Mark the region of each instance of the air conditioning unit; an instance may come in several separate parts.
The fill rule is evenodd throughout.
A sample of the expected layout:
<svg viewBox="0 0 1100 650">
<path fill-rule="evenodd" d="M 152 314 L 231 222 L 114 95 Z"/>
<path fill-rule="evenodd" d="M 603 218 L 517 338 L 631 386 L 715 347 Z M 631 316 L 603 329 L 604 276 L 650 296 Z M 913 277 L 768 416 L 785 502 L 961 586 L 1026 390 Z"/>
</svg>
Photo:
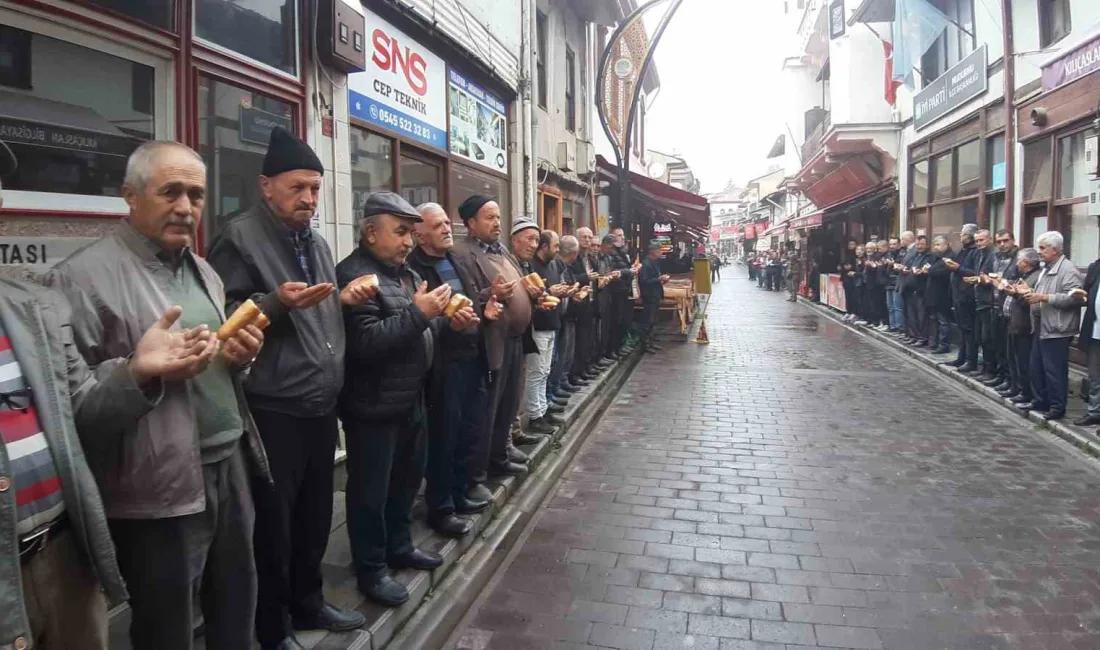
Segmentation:
<svg viewBox="0 0 1100 650">
<path fill-rule="evenodd" d="M 576 140 L 576 173 L 582 175 L 590 173 L 595 170 L 595 149 L 592 143 L 585 140 Z"/>
<path fill-rule="evenodd" d="M 556 156 L 556 166 L 563 171 L 574 171 L 576 167 L 576 159 L 577 155 L 576 146 L 576 140 L 568 140 L 557 143 Z"/>
</svg>

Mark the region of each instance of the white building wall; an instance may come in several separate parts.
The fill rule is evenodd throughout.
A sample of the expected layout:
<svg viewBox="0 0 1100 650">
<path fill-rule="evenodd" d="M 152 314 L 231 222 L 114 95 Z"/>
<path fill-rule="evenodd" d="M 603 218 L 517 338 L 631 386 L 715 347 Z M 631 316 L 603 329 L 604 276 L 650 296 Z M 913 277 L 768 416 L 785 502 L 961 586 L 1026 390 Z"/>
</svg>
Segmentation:
<svg viewBox="0 0 1100 650">
<path fill-rule="evenodd" d="M 892 121 L 893 108 L 884 100 L 884 55 L 881 41 L 866 25 L 859 24 L 846 27 L 845 35 L 830 41 L 831 91 L 831 119 L 834 124 L 860 124 L 883 123 Z M 878 24 L 871 26 L 885 37 L 891 25 Z M 848 3 L 849 12 L 854 11 L 857 3 Z"/>
<path fill-rule="evenodd" d="M 576 152 L 576 141 L 585 139 L 585 110 L 581 107 L 584 95 L 582 91 L 582 68 L 588 69 L 590 63 L 582 61 L 587 53 L 585 24 L 570 10 L 569 5 L 561 0 L 547 0 L 538 2 L 538 9 L 548 17 L 547 37 L 548 51 L 545 55 L 547 71 L 547 107 L 538 107 L 538 93 L 535 91 L 535 152 L 539 162 L 545 161 L 558 167 L 557 150 L 558 143 L 567 143 Z M 576 128 L 573 132 L 567 131 L 565 98 L 566 78 L 566 47 L 573 51 L 575 59 L 574 63 Z"/>
</svg>

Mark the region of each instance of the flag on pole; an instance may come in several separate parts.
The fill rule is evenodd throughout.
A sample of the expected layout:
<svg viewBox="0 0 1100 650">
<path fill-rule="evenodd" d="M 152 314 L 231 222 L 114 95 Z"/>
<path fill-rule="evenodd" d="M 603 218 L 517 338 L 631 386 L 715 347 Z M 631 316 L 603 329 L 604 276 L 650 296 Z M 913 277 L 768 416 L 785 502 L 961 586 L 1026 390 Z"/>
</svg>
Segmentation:
<svg viewBox="0 0 1100 650">
<path fill-rule="evenodd" d="M 895 16 L 893 26 L 893 80 L 903 82 L 913 88 L 910 71 L 918 66 L 921 58 L 948 25 L 950 21 L 943 13 L 926 0 L 895 0 Z"/>
<path fill-rule="evenodd" d="M 893 76 L 894 68 L 894 52 L 892 43 L 881 41 L 883 47 L 885 60 L 884 93 L 885 100 L 892 106 L 896 105 L 897 99 L 897 90 L 903 83 L 895 80 Z"/>
</svg>

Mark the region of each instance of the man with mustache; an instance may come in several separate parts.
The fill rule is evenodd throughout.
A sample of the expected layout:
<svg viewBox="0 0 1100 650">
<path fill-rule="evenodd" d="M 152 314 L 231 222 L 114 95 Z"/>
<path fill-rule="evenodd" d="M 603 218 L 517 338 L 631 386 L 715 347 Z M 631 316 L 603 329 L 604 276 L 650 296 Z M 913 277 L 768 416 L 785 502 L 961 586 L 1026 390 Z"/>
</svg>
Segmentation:
<svg viewBox="0 0 1100 650">
<path fill-rule="evenodd" d="M 251 474 L 261 486 L 271 480 L 264 449 L 245 403 L 241 377 L 260 351 L 265 335 L 254 325 L 246 326 L 219 348 L 218 339 L 208 335 L 225 322 L 223 283 L 210 265 L 191 251 L 206 198 L 207 169 L 201 158 L 192 149 L 175 142 L 150 142 L 138 147 L 128 160 L 122 194 L 130 213 L 116 230 L 57 265 L 51 280 L 73 304 L 72 339 L 88 365 L 98 370 L 141 354 L 142 332 L 176 312 L 180 329 L 208 331 L 206 353 L 185 369 L 161 376 L 161 395 L 155 406 L 134 425 L 116 424 L 122 429 L 109 437 L 109 426 L 93 435 L 83 432 L 90 465 L 100 486 L 120 569 L 131 595 L 130 643 L 135 650 L 188 650 L 192 647 L 193 587 L 199 585 L 209 647 L 250 648 L 256 599 L 256 574 L 253 559 L 253 505 L 249 484 Z"/>
<path fill-rule="evenodd" d="M 459 334 L 476 329 L 479 320 L 472 306 L 462 307 L 449 318 L 443 315 L 453 292 L 450 283 L 443 283 L 431 291 L 405 261 L 413 249 L 413 228 L 423 217 L 400 196 L 391 192 L 376 192 L 367 199 L 359 224 L 360 246 L 336 267 L 339 286 L 346 287 L 362 276 L 375 275 L 379 290 L 364 305 L 344 307 L 344 319 L 348 342 L 347 379 L 340 400 L 341 417 L 345 425 L 348 455 L 347 510 L 351 550 L 359 591 L 384 606 L 398 606 L 410 598 L 406 588 L 390 576 L 387 566 L 397 569 L 433 570 L 443 564 L 440 555 L 414 548 L 410 530 L 412 507 L 425 470 L 425 428 L 424 385 L 443 333 Z"/>
<path fill-rule="evenodd" d="M 488 366 L 479 328 L 471 328 L 463 331 L 443 330 L 436 348 L 427 397 L 427 414 L 429 431 L 426 498 L 429 524 L 439 533 L 452 537 L 460 537 L 469 533 L 471 526 L 469 521 L 459 516 L 481 512 L 489 507 L 490 501 L 470 499 L 466 494 L 470 484 L 472 453 L 488 407 L 487 381 Z M 450 286 L 453 293 L 463 294 L 474 301 L 475 312 L 490 322 L 497 319 L 503 306 L 491 297 L 482 308 L 474 281 L 465 270 L 455 264 L 451 251 L 454 245 L 450 218 L 442 207 L 435 203 L 426 203 L 417 208 L 423 219 L 413 227 L 418 246 L 408 258 L 409 265 L 433 290 L 445 284 Z"/>
<path fill-rule="evenodd" d="M 256 563 L 260 588 L 255 630 L 263 649 L 296 650 L 302 647 L 294 638 L 293 629 L 353 630 L 364 623 L 363 615 L 325 603 L 322 592 L 321 564 L 328 541 L 332 516 L 333 468 L 338 434 L 337 399 L 344 380 L 345 340 L 341 304 L 360 304 L 373 293 L 367 287 L 335 294 L 336 272 L 330 249 L 321 235 L 310 228 L 310 221 L 317 209 L 324 167 L 309 145 L 277 126 L 272 132 L 259 181 L 262 201 L 229 220 L 211 244 L 209 259 L 226 284 L 226 311 L 231 314 L 244 300 L 252 299 L 270 320 L 264 352 L 253 363 L 243 386 L 266 448 L 274 481 L 273 486 L 256 487 Z"/>
</svg>

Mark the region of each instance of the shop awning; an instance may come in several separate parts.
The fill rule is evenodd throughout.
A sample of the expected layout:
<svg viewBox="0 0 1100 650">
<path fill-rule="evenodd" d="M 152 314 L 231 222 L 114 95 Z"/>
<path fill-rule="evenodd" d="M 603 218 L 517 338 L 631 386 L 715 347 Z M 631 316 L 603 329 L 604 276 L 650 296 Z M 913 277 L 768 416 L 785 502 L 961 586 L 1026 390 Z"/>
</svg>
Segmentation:
<svg viewBox="0 0 1100 650">
<path fill-rule="evenodd" d="M 89 108 L 32 96 L 0 91 L 0 138 L 8 143 L 80 151 L 105 155 L 128 156 L 140 142 L 136 139 L 126 135 L 105 118 Z"/>
<path fill-rule="evenodd" d="M 808 229 L 820 226 L 822 222 L 825 211 L 819 210 L 809 214 L 792 218 L 787 227 L 792 230 L 799 230 Z"/>
<path fill-rule="evenodd" d="M 710 224 L 709 202 L 706 198 L 633 172 L 629 172 L 632 191 L 632 197 L 662 211 L 666 217 L 706 238 L 709 234 Z M 617 184 L 619 168 L 597 154 L 597 169 L 602 178 Z"/>
</svg>

